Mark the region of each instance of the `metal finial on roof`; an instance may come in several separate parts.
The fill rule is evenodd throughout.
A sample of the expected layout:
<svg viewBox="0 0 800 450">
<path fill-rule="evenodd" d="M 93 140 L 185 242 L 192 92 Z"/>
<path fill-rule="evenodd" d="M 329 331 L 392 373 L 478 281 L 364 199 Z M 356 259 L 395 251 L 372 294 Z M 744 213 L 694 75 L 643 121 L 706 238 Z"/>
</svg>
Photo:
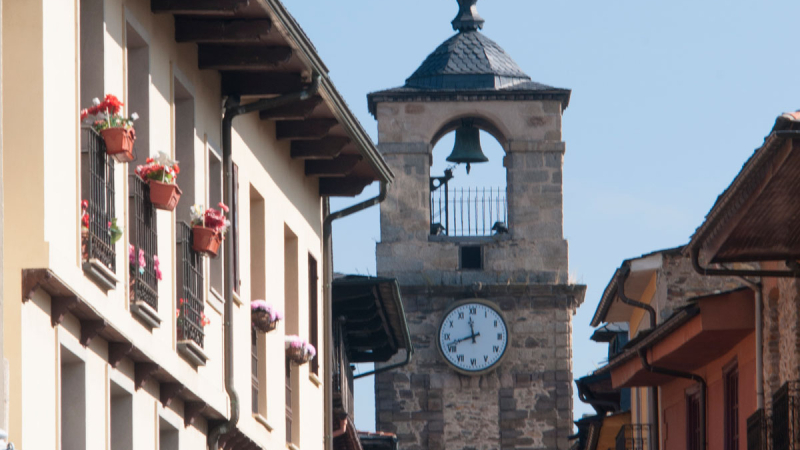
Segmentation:
<svg viewBox="0 0 800 450">
<path fill-rule="evenodd" d="M 457 0 L 459 5 L 459 11 L 457 16 L 452 22 L 453 29 L 460 32 L 469 31 L 475 31 L 483 28 L 484 21 L 477 12 L 476 4 L 478 0 Z"/>
</svg>

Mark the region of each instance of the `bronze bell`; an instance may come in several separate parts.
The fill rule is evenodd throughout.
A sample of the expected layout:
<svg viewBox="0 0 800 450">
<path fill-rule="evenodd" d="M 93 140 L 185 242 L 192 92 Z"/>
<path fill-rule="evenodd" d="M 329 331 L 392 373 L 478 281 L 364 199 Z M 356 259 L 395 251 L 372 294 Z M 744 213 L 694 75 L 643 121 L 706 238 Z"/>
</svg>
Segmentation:
<svg viewBox="0 0 800 450">
<path fill-rule="evenodd" d="M 481 163 L 489 161 L 482 151 L 480 143 L 480 130 L 475 126 L 471 120 L 463 120 L 461 126 L 456 131 L 455 143 L 453 151 L 446 159 L 448 162 L 459 163 L 467 163 L 467 173 L 469 173 L 471 168 L 471 163 Z"/>
</svg>

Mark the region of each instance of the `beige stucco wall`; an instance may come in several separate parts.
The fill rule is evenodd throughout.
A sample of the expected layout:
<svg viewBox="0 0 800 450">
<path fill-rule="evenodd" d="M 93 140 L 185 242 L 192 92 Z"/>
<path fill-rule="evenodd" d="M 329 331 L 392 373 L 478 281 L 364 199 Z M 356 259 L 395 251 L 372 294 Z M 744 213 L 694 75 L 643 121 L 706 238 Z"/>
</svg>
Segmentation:
<svg viewBox="0 0 800 450">
<path fill-rule="evenodd" d="M 205 352 L 210 356 L 206 366 L 196 368 L 176 352 L 175 312 L 177 305 L 174 276 L 180 258 L 176 255 L 174 213 L 158 211 L 158 252 L 165 277 L 159 284 L 159 313 L 162 327 L 151 330 L 130 315 L 128 303 L 127 255 L 128 229 L 116 246 L 118 287 L 106 293 L 86 276 L 80 266 L 80 127 L 78 118 L 79 102 L 79 0 L 7 0 L 3 2 L 2 26 L 3 40 L 10 43 L 3 53 L 3 79 L 6 86 L 5 104 L 15 106 L 2 119 L 7 210 L 15 212 L 4 220 L 4 339 L 10 367 L 10 439 L 20 448 L 57 448 L 60 424 L 57 389 L 59 345 L 69 345 L 82 353 L 86 360 L 90 428 L 88 448 L 106 448 L 109 379 L 132 386 L 133 364 L 127 359 L 115 369 L 107 365 L 107 344 L 97 337 L 87 349 L 79 345 L 80 323 L 71 316 L 55 329 L 50 326 L 50 298 L 40 290 L 33 301 L 22 303 L 21 276 L 22 268 L 49 268 L 152 359 L 216 410 L 228 415 L 228 401 L 223 382 L 222 301 L 207 293 L 205 312 L 212 322 L 206 327 Z M 308 311 L 307 254 L 321 262 L 321 201 L 316 180 L 305 178 L 303 164 L 289 158 L 288 144 L 274 141 L 274 124 L 260 121 L 256 114 L 238 119 L 234 125 L 233 158 L 239 169 L 242 301 L 235 309 L 235 382 L 241 401 L 240 429 L 266 446 L 284 446 L 284 323 L 266 337 L 267 422 L 275 429 L 270 431 L 250 415 L 249 238 L 249 194 L 251 185 L 265 201 L 267 299 L 284 307 L 283 229 L 287 225 L 298 237 L 299 332 L 308 337 Z M 206 165 L 209 143 L 221 144 L 219 73 L 198 70 L 195 44 L 175 44 L 172 15 L 152 15 L 149 0 L 105 0 L 104 76 L 105 90 L 126 102 L 125 22 L 130 22 L 150 45 L 150 150 L 173 152 L 173 77 L 178 77 L 195 97 L 195 192 L 207 193 Z M 158 417 L 181 425 L 181 448 L 203 448 L 205 424 L 184 429 L 180 399 L 165 410 L 158 400 L 158 383 L 151 382 L 135 394 L 135 435 L 157 436 Z M 295 412 L 295 421 L 304 424 L 297 445 L 303 450 L 323 448 L 323 389 L 310 379 L 307 364 L 295 372 L 300 410 Z M 116 164 L 116 217 L 127 228 L 127 165 Z M 199 199 L 182 198 L 178 209 L 205 202 L 205 194 Z M 135 449 L 155 448 L 153 439 L 137 439 Z"/>
</svg>

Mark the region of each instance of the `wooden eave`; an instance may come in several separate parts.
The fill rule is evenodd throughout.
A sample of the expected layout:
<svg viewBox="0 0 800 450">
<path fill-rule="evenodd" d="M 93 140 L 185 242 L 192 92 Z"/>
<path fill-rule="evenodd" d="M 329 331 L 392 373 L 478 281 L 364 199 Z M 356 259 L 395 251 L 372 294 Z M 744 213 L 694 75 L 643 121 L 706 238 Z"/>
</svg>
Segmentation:
<svg viewBox="0 0 800 450">
<path fill-rule="evenodd" d="M 345 339 L 345 348 L 349 361 L 354 363 L 369 362 L 386 362 L 401 349 L 409 350 L 410 342 L 397 280 L 385 278 L 355 277 L 345 277 L 333 281 L 333 317 L 344 319 L 343 328 Z"/>
<path fill-rule="evenodd" d="M 302 90 L 310 85 L 315 73 L 321 77 L 318 93 L 311 98 L 261 113 L 261 119 L 275 121 L 279 139 L 290 142 L 291 158 L 305 161 L 307 177 L 319 178 L 320 196 L 356 196 L 374 181 L 392 183 L 394 175 L 362 126 L 348 107 L 328 76 L 328 71 L 311 42 L 295 20 L 278 0 L 150 0 L 153 13 L 169 13 L 175 16 L 176 42 L 197 43 L 199 69 L 216 70 L 221 73 L 222 95 L 239 97 L 246 101 L 277 96 Z"/>
</svg>

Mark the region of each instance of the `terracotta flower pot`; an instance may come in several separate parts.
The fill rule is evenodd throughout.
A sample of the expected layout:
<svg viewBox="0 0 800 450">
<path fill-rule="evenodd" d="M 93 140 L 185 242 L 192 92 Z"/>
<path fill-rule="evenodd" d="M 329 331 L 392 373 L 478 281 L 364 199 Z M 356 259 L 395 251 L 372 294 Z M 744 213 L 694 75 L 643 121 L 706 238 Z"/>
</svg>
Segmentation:
<svg viewBox="0 0 800 450">
<path fill-rule="evenodd" d="M 214 230 L 209 228 L 198 226 L 192 227 L 193 243 L 192 249 L 199 253 L 213 257 L 216 257 L 221 243 L 222 238 L 220 234 Z"/>
<path fill-rule="evenodd" d="M 291 347 L 286 349 L 286 357 L 291 361 L 299 365 L 307 364 L 314 357 L 302 347 Z"/>
<path fill-rule="evenodd" d="M 256 311 L 252 311 L 251 315 L 251 319 L 253 326 L 258 330 L 262 332 L 269 332 L 275 330 L 278 320 L 271 320 L 271 315 L 265 311 L 258 310 Z"/>
<path fill-rule="evenodd" d="M 168 211 L 172 211 L 176 208 L 182 193 L 181 189 L 176 184 L 166 183 L 150 179 L 147 181 L 150 188 L 150 200 L 155 208 Z"/>
<path fill-rule="evenodd" d="M 135 157 L 133 153 L 133 149 L 135 138 L 135 133 L 133 129 L 127 129 L 123 127 L 106 128 L 100 132 L 105 141 L 107 153 L 113 157 L 118 162 L 124 163 L 133 161 Z"/>
</svg>

